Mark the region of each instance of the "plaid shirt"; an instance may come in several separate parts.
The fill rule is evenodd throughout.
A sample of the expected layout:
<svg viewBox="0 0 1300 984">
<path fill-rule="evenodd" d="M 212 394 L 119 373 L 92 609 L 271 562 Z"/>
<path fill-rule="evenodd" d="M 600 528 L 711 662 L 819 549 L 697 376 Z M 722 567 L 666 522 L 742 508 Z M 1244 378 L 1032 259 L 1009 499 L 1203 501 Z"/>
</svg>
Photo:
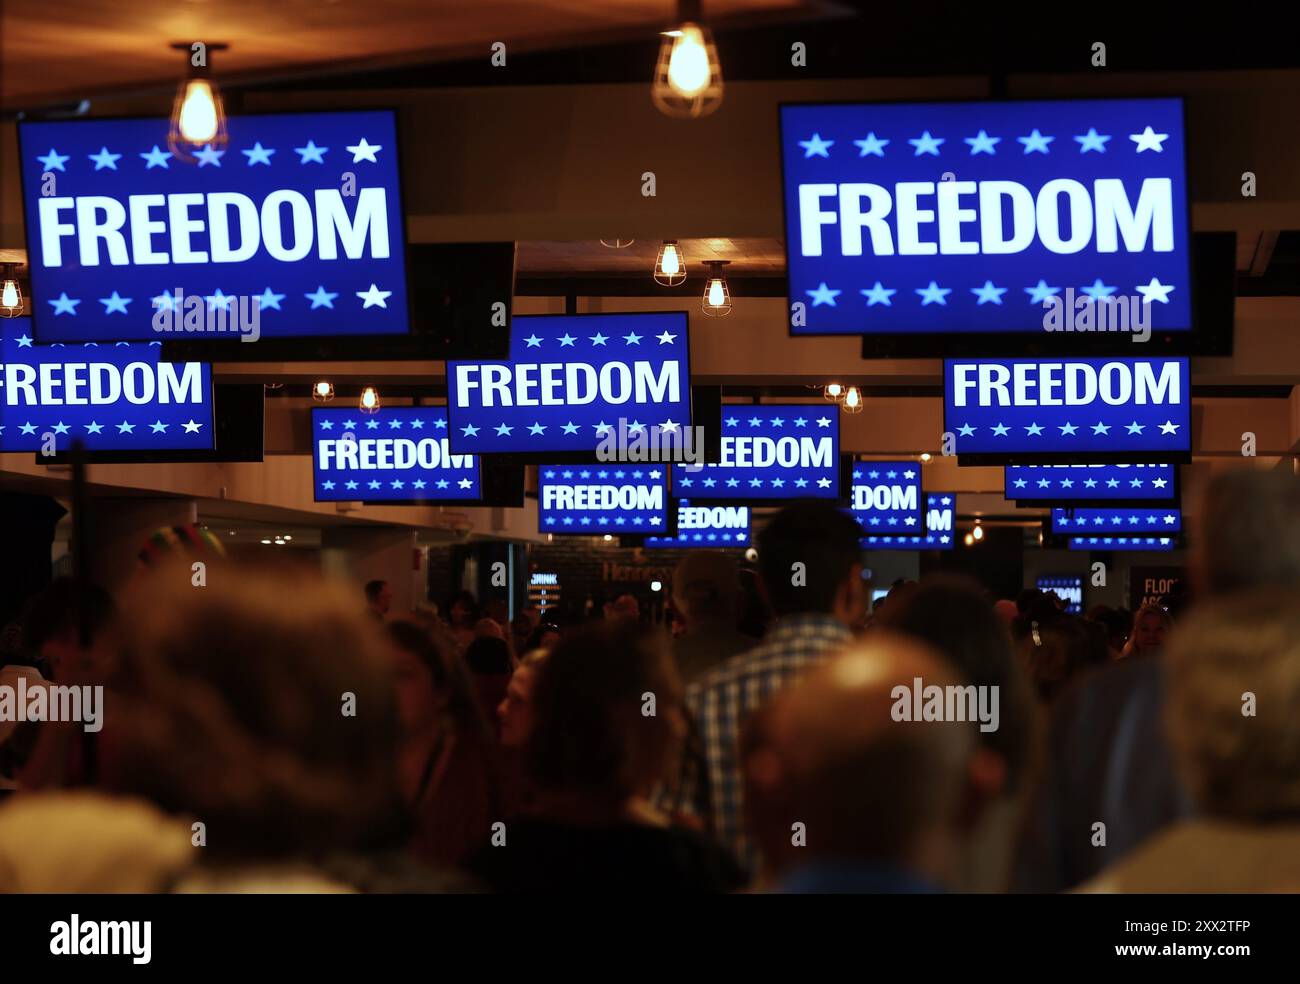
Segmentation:
<svg viewBox="0 0 1300 984">
<path fill-rule="evenodd" d="M 693 724 L 693 739 L 684 759 L 675 798 L 678 810 L 700 817 L 751 874 L 757 866 L 757 855 L 743 826 L 741 769 L 736 751 L 740 730 L 747 717 L 793 680 L 851 638 L 847 629 L 830 615 L 794 615 L 777 620 L 762 644 L 729 660 L 687 689 L 685 702 Z"/>
</svg>

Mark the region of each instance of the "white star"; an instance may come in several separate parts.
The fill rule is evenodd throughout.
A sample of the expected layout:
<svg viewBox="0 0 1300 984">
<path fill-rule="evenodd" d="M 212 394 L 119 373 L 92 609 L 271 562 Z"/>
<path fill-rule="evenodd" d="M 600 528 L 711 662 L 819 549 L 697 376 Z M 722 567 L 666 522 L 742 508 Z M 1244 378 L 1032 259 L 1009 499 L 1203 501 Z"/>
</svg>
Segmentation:
<svg viewBox="0 0 1300 984">
<path fill-rule="evenodd" d="M 19 348 L 30 348 L 32 345 L 32 338 L 25 334 L 17 338 Z"/>
<path fill-rule="evenodd" d="M 152 433 L 165 433 L 169 425 L 164 423 L 157 419 L 151 426 Z"/>
<path fill-rule="evenodd" d="M 276 150 L 272 148 L 264 148 L 259 140 L 252 149 L 240 150 L 248 159 L 248 166 L 253 166 L 258 163 L 270 166 L 270 155 L 274 154 Z"/>
<path fill-rule="evenodd" d="M 126 305 L 132 302 L 133 298 L 122 298 L 115 289 L 109 298 L 99 298 L 100 303 L 104 304 L 106 308 L 105 315 L 111 314 L 115 312 L 124 314 L 128 314 Z"/>
<path fill-rule="evenodd" d="M 884 288 L 879 279 L 871 289 L 861 289 L 859 292 L 866 298 L 869 307 L 878 304 L 882 304 L 886 306 L 892 306 L 890 298 L 897 293 L 897 289 L 892 289 Z"/>
<path fill-rule="evenodd" d="M 817 419 L 817 423 L 819 427 L 828 428 L 831 422 L 830 418 L 824 417 Z"/>
<path fill-rule="evenodd" d="M 88 433 L 93 434 L 98 434 L 102 432 L 103 426 L 94 421 L 91 422 L 91 423 L 85 426 Z"/>
<path fill-rule="evenodd" d="M 61 292 L 60 298 L 48 301 L 54 308 L 54 315 L 71 314 L 76 315 L 76 305 L 81 303 L 80 299 L 70 299 L 65 292 Z"/>
<path fill-rule="evenodd" d="M 1063 436 L 1073 436 L 1077 430 L 1077 426 L 1067 422 L 1066 424 L 1058 426 Z"/>
<path fill-rule="evenodd" d="M 675 342 L 676 334 L 671 334 L 665 330 L 662 334 L 656 337 L 661 344 L 667 344 Z"/>
<path fill-rule="evenodd" d="M 1027 435 L 1038 436 L 1042 435 L 1043 428 L 1035 422 L 1030 425 L 1026 426 Z"/>
<path fill-rule="evenodd" d="M 353 163 L 364 161 L 377 163 L 375 153 L 383 149 L 381 145 L 370 145 L 364 137 L 355 145 L 350 145 L 345 148 L 354 154 Z"/>
<path fill-rule="evenodd" d="M 986 280 L 985 284 L 981 287 L 971 288 L 970 291 L 978 297 L 978 305 L 984 305 L 987 301 L 1000 305 L 1002 304 L 1001 295 L 1006 293 L 1009 288 L 1001 288 L 994 286 L 990 280 Z"/>
<path fill-rule="evenodd" d="M 333 301 L 340 295 L 336 292 L 327 292 L 323 285 L 319 285 L 317 291 L 313 293 L 307 293 L 303 296 L 312 302 L 311 311 L 323 306 L 333 310 Z"/>
<path fill-rule="evenodd" d="M 1005 425 L 1001 423 L 993 426 L 992 430 L 993 436 L 1007 436 L 1009 428 Z"/>
<path fill-rule="evenodd" d="M 1149 303 L 1156 301 L 1168 304 L 1168 294 L 1176 287 L 1168 285 L 1163 285 L 1153 276 L 1147 285 L 1137 285 L 1136 290 L 1143 295 L 1144 303 Z"/>
<path fill-rule="evenodd" d="M 805 149 L 805 160 L 814 156 L 819 156 L 825 158 L 829 158 L 828 149 L 834 145 L 835 141 L 826 141 L 822 139 L 818 133 L 814 133 L 810 140 L 802 141 L 798 141 L 798 144 Z"/>
<path fill-rule="evenodd" d="M 195 152 L 194 155 L 200 169 L 205 166 L 209 165 L 220 167 L 220 159 L 226 151 L 213 149 L 209 143 Z"/>
<path fill-rule="evenodd" d="M 1030 304 L 1039 305 L 1044 304 L 1049 298 L 1057 294 L 1061 291 L 1061 287 L 1050 287 L 1041 277 L 1038 283 L 1035 287 L 1027 287 L 1022 289 L 1030 295 L 1029 300 Z"/>
<path fill-rule="evenodd" d="M 183 425 L 183 429 L 185 433 L 198 433 L 203 424 L 195 422 L 192 418 Z"/>
<path fill-rule="evenodd" d="M 627 335 L 623 336 L 625 344 L 631 345 L 634 344 L 639 345 L 640 341 L 643 336 L 635 334 L 634 332 L 631 332 Z"/>
<path fill-rule="evenodd" d="M 1153 150 L 1158 153 L 1163 153 L 1163 141 L 1167 139 L 1169 134 L 1156 134 L 1149 124 L 1141 134 L 1130 134 L 1130 139 L 1136 143 L 1136 153 L 1140 153 L 1146 150 Z"/>
<path fill-rule="evenodd" d="M 510 436 L 514 427 L 503 423 L 496 428 L 496 434 L 499 436 Z"/>
<path fill-rule="evenodd" d="M 209 308 L 221 307 L 224 310 L 228 310 L 231 302 L 235 300 L 234 295 L 225 295 L 218 287 L 213 295 L 209 295 L 205 298 L 208 302 Z"/>
<path fill-rule="evenodd" d="M 480 429 L 471 424 L 472 425 L 467 425 L 462 428 L 463 435 L 467 437 L 476 436 Z"/>
<path fill-rule="evenodd" d="M 563 435 L 573 435 L 578 433 L 578 426 L 571 421 L 562 426 Z"/>
<path fill-rule="evenodd" d="M 1118 288 L 1106 285 L 1098 277 L 1091 286 L 1081 286 L 1080 292 L 1094 299 L 1112 296 Z"/>
<path fill-rule="evenodd" d="M 527 348 L 540 347 L 542 339 L 534 333 L 530 336 L 524 339 Z"/>
<path fill-rule="evenodd" d="M 538 421 L 528 427 L 531 436 L 539 436 L 543 434 L 546 428 L 546 425 L 542 425 Z"/>
<path fill-rule="evenodd" d="M 1111 425 L 1107 425 L 1102 422 L 1099 422 L 1093 426 L 1093 431 L 1094 435 L 1108 435 L 1109 430 Z"/>
<path fill-rule="evenodd" d="M 127 434 L 133 433 L 134 425 L 124 421 L 117 425 L 119 432 Z"/>
<path fill-rule="evenodd" d="M 392 295 L 393 291 L 382 291 L 378 289 L 376 284 L 373 281 L 368 291 L 362 292 L 355 292 L 357 297 L 364 301 L 363 310 L 375 306 L 387 309 L 386 299 Z"/>
<path fill-rule="evenodd" d="M 1134 421 L 1129 425 L 1127 425 L 1127 434 L 1141 434 L 1145 428 L 1146 425 L 1142 425 Z"/>
<path fill-rule="evenodd" d="M 1176 433 L 1180 426 L 1168 420 L 1163 424 L 1159 425 L 1160 427 L 1161 434 L 1172 434 Z"/>
<path fill-rule="evenodd" d="M 558 339 L 560 343 L 561 347 L 573 347 L 577 337 L 569 335 L 566 331 L 566 334 Z"/>
<path fill-rule="evenodd" d="M 952 289 L 939 287 L 933 279 L 926 288 L 916 289 L 915 292 L 921 297 L 923 306 L 927 306 L 932 303 L 937 303 L 946 307 L 946 296 L 952 292 Z"/>
<path fill-rule="evenodd" d="M 608 339 L 608 337 L 598 332 L 595 336 L 588 336 L 593 346 L 604 346 Z"/>
<path fill-rule="evenodd" d="M 51 148 L 48 154 L 43 156 L 37 156 L 37 160 L 41 162 L 43 170 L 47 172 L 51 172 L 55 170 L 61 171 L 66 173 L 65 163 L 70 159 L 70 155 L 59 155 L 55 149 Z"/>
<path fill-rule="evenodd" d="M 267 287 L 262 294 L 258 296 L 259 306 L 259 310 L 269 310 L 271 309 L 280 310 L 280 301 L 284 299 L 285 295 L 274 293 L 270 287 Z"/>
</svg>

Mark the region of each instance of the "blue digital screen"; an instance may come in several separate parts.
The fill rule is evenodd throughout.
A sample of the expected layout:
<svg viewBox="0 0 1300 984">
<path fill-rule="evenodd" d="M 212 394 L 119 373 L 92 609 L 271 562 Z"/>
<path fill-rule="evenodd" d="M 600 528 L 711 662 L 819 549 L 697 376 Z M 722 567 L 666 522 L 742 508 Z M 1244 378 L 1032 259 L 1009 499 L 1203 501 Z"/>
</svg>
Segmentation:
<svg viewBox="0 0 1300 984">
<path fill-rule="evenodd" d="M 1169 534 L 1181 532 L 1182 526 L 1182 514 L 1179 508 L 1158 508 L 1076 508 L 1072 509 L 1056 508 L 1052 509 L 1052 531 L 1056 534 L 1096 534 L 1100 533 L 1121 534 Z"/>
<path fill-rule="evenodd" d="M 480 461 L 473 455 L 453 453 L 449 448 L 446 407 L 384 407 L 372 413 L 342 407 L 312 409 L 313 472 L 316 501 L 407 501 L 475 500 L 481 497 Z"/>
<path fill-rule="evenodd" d="M 1056 595 L 1065 600 L 1067 604 L 1065 610 L 1069 614 L 1081 614 L 1083 604 L 1083 577 L 1076 575 L 1045 575 L 1037 578 L 1036 587 L 1042 592 Z"/>
<path fill-rule="evenodd" d="M 1044 331 L 1048 302 L 1067 312 L 1094 298 L 1128 299 L 1155 332 L 1191 329 L 1190 237 L 1181 98 L 900 104 L 799 104 L 780 107 L 789 300 L 805 304 L 805 319 L 791 319 L 794 334 Z"/>
<path fill-rule="evenodd" d="M 1004 476 L 1005 498 L 1012 500 L 1084 501 L 1113 499 L 1124 500 L 1170 500 L 1176 496 L 1176 464 L 1080 464 L 1058 465 L 1005 465 Z"/>
<path fill-rule="evenodd" d="M 584 452 L 608 449 L 608 460 L 647 460 L 650 449 L 672 448 L 687 438 L 691 420 L 688 321 L 686 312 L 569 316 L 519 316 L 511 322 L 510 360 L 484 362 L 448 361 L 447 372 L 453 447 L 475 452 Z"/>
<path fill-rule="evenodd" d="M 956 454 L 1028 454 L 1041 453 L 1114 454 L 1144 452 L 1186 453 L 1191 447 L 1189 362 L 1187 358 L 1143 358 L 945 360 L 945 430 L 953 435 Z"/>
<path fill-rule="evenodd" d="M 853 515 L 867 532 L 888 534 L 905 533 L 915 534 L 922 530 L 921 489 L 921 467 L 913 461 L 857 461 L 853 465 L 850 506 Z"/>
<path fill-rule="evenodd" d="M 673 537 L 645 537 L 644 546 L 652 548 L 709 548 L 747 546 L 751 538 L 751 515 L 749 506 L 718 503 L 693 504 L 687 500 L 678 500 L 677 535 Z"/>
<path fill-rule="evenodd" d="M 19 123 L 21 170 L 36 335 L 43 341 L 153 340 L 163 331 L 184 331 L 188 339 L 209 337 L 198 332 L 236 330 L 249 337 L 255 299 L 258 336 L 272 338 L 325 335 L 405 334 L 409 329 L 397 139 L 391 110 L 238 116 L 227 119 L 229 142 L 224 149 L 201 148 L 189 164 L 167 151 L 168 118 Z"/>
<path fill-rule="evenodd" d="M 161 343 L 44 345 L 33 342 L 30 318 L 0 320 L 0 440 L 0 451 L 67 451 L 74 439 L 80 439 L 87 451 L 126 451 L 209 450 L 213 448 L 213 405 L 210 364 L 194 362 L 174 363 L 160 361 Z"/>
<path fill-rule="evenodd" d="M 545 533 L 588 535 L 594 534 L 639 533 L 667 528 L 668 468 L 663 465 L 634 466 L 615 464 L 606 466 L 539 466 L 539 531 Z"/>
<path fill-rule="evenodd" d="M 1069 538 L 1068 548 L 1072 550 L 1105 551 L 1112 550 L 1135 551 L 1172 551 L 1175 547 L 1175 538 L 1169 537 L 1075 536 Z"/>
<path fill-rule="evenodd" d="M 933 493 L 926 496 L 926 525 L 924 534 L 894 536 L 888 535 L 869 535 L 860 539 L 860 546 L 869 550 L 953 550 L 955 511 L 955 495 L 951 493 Z"/>
<path fill-rule="evenodd" d="M 724 405 L 722 409 L 721 452 L 718 464 L 678 464 L 671 470 L 674 496 L 701 499 L 779 499 L 808 497 L 837 498 L 839 494 L 839 409 L 808 404 L 768 405 Z"/>
</svg>

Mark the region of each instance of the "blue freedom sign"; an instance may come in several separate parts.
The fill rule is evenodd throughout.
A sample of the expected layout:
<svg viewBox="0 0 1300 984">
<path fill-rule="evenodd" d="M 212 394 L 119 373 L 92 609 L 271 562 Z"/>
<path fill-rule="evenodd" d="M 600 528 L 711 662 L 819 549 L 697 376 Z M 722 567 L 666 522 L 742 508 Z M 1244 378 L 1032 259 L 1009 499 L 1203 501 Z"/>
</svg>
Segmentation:
<svg viewBox="0 0 1300 984">
<path fill-rule="evenodd" d="M 677 464 L 672 470 L 673 496 L 700 499 L 781 499 L 807 497 L 839 498 L 839 424 L 837 408 L 806 404 L 770 405 L 727 405 L 722 407 L 721 450 L 718 464 Z"/>
<path fill-rule="evenodd" d="M 223 149 L 201 148 L 189 164 L 167 151 L 168 119 L 154 118 L 19 123 L 21 170 L 36 335 L 43 341 L 153 340 L 160 331 L 241 330 L 256 316 L 259 336 L 271 338 L 324 335 L 405 334 L 409 328 L 396 125 L 392 110 L 238 116 L 228 119 L 229 144 Z"/>
<path fill-rule="evenodd" d="M 619 465 L 597 466 L 544 466 L 539 466 L 539 531 L 545 533 L 584 535 L 638 533 L 667 529 L 668 468 L 663 465 L 631 466 Z"/>
<path fill-rule="evenodd" d="M 682 430 L 691 424 L 688 317 L 685 312 L 567 316 L 522 316 L 512 319 L 509 361 L 482 362 L 448 361 L 447 370 L 452 445 L 458 450 L 485 453 L 591 452 L 624 433 L 632 440 L 654 438 L 655 447 L 681 439 Z"/>
<path fill-rule="evenodd" d="M 921 524 L 921 467 L 913 461 L 857 461 L 853 465 L 850 504 L 851 512 L 866 532 L 890 535 L 898 533 L 916 534 L 924 528 Z"/>
<path fill-rule="evenodd" d="M 1070 614 L 1078 614 L 1082 613 L 1083 597 L 1083 578 L 1079 575 L 1048 575 L 1037 577 L 1036 586 L 1042 592 L 1056 595 L 1066 601 L 1067 605 L 1065 611 Z"/>
<path fill-rule="evenodd" d="M 1080 464 L 1048 465 L 1009 465 L 1004 468 L 1004 494 L 1008 500 L 1079 501 L 1106 500 L 1172 500 L 1176 492 L 1176 464 L 1161 463 L 1157 464 Z"/>
<path fill-rule="evenodd" d="M 955 493 L 934 493 L 927 495 L 925 515 L 926 523 L 924 534 L 904 535 L 869 535 L 860 539 L 860 546 L 868 550 L 953 550 L 955 511 Z"/>
<path fill-rule="evenodd" d="M 39 345 L 32 339 L 30 318 L 0 321 L 0 439 L 0 451 L 62 452 L 77 438 L 88 451 L 128 451 L 209 450 L 213 448 L 213 406 L 210 364 L 194 362 L 172 363 L 160 360 L 160 343 L 99 345 L 95 343 Z"/>
<path fill-rule="evenodd" d="M 803 317 L 792 317 L 792 333 L 1042 332 L 1049 305 L 1075 307 L 1075 301 L 1129 298 L 1144 306 L 1155 331 L 1186 331 L 1192 327 L 1190 248 L 1182 100 L 1154 99 L 895 104 L 794 104 L 780 107 L 789 300 L 803 305 Z"/>
<path fill-rule="evenodd" d="M 1073 536 L 1069 538 L 1068 548 L 1072 550 L 1103 551 L 1117 550 L 1128 551 L 1172 551 L 1176 544 L 1175 538 L 1150 536 L 1142 537 L 1107 536 Z"/>
<path fill-rule="evenodd" d="M 475 456 L 451 452 L 445 407 L 396 407 L 381 409 L 372 414 L 346 408 L 312 408 L 313 474 L 316 501 L 342 501 L 407 502 L 480 499 L 481 495 L 480 463 Z"/>
<path fill-rule="evenodd" d="M 956 454 L 1079 454 L 1106 455 L 1148 452 L 1183 453 L 1191 450 L 1189 362 L 1188 358 L 1131 358 L 1003 359 L 997 360 L 945 359 L 945 431 L 953 435 Z"/>
<path fill-rule="evenodd" d="M 1052 513 L 1052 531 L 1056 534 L 1164 534 L 1179 533 L 1182 528 L 1181 508 L 1142 508 L 1121 509 L 1103 508 L 1053 508 Z"/>
<path fill-rule="evenodd" d="M 672 537 L 645 537 L 644 546 L 652 548 L 732 548 L 749 545 L 751 538 L 751 520 L 750 507 L 744 505 L 714 504 L 693 505 L 689 500 L 678 500 L 677 535 Z"/>
</svg>

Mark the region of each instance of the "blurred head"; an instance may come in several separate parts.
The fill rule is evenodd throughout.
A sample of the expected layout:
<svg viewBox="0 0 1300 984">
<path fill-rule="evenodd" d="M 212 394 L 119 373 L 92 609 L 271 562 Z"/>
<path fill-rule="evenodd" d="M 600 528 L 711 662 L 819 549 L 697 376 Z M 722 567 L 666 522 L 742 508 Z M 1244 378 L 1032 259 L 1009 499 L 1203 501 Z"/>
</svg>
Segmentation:
<svg viewBox="0 0 1300 984">
<path fill-rule="evenodd" d="M 108 593 L 98 586 L 90 585 L 80 594 L 73 578 L 61 577 L 52 581 L 41 592 L 29 599 L 21 617 L 21 648 L 26 652 L 40 657 L 59 682 L 104 669 L 95 665 L 95 656 L 99 651 L 93 646 L 113 614 L 113 602 Z"/>
<path fill-rule="evenodd" d="M 1131 625 L 1131 615 L 1126 609 L 1095 606 L 1087 612 L 1087 620 L 1101 626 L 1105 633 L 1108 648 L 1116 653 L 1122 652 L 1130 633 Z"/>
<path fill-rule="evenodd" d="M 1272 587 L 1216 601 L 1192 614 L 1172 635 L 1166 656 L 1167 684 L 1166 723 L 1176 761 L 1192 795 L 1208 815 L 1233 821 L 1262 823 L 1300 816 L 1300 695 L 1300 612 L 1294 589 Z"/>
<path fill-rule="evenodd" d="M 1002 624 L 1009 629 L 1019 612 L 1015 602 L 1007 599 L 1000 599 L 994 603 L 994 613 Z"/>
<path fill-rule="evenodd" d="M 526 643 L 525 652 L 530 652 L 540 649 L 550 650 L 556 646 L 563 637 L 559 626 L 553 623 L 546 622 L 536 626 Z"/>
<path fill-rule="evenodd" d="M 814 500 L 793 502 L 776 514 L 758 536 L 759 561 L 763 585 L 773 609 L 778 616 L 802 614 L 830 614 L 849 626 L 855 623 L 862 610 L 866 594 L 861 575 L 862 568 L 858 540 L 862 532 L 856 520 L 832 503 Z"/>
<path fill-rule="evenodd" d="M 980 687 L 998 686 L 1001 705 L 1001 724 L 996 731 L 978 734 L 981 742 L 1002 757 L 1009 788 L 1016 789 L 1025 771 L 1031 742 L 1032 706 L 1025 677 L 1014 655 L 1009 636 L 983 591 L 970 579 L 951 576 L 935 576 L 910 584 L 893 595 L 888 606 L 879 616 L 876 623 L 881 629 L 918 640 L 930 646 L 970 683 Z M 1040 595 L 1033 602 L 1044 606 L 1054 619 L 1061 617 L 1053 605 Z"/>
<path fill-rule="evenodd" d="M 534 650 L 525 657 L 512 676 L 505 695 L 497 709 L 500 731 L 500 742 L 503 747 L 518 749 L 525 747 L 533 731 L 534 717 L 533 695 L 539 669 L 549 653 L 545 650 Z"/>
<path fill-rule="evenodd" d="M 926 686 L 956 686 L 964 683 L 932 649 L 920 642 L 879 631 L 815 669 L 799 683 L 779 693 L 750 723 L 742 743 L 746 806 L 757 843 L 774 873 L 815 860 L 883 862 L 945 881 L 964 830 L 989 794 L 985 761 L 990 754 L 979 749 L 977 725 L 969 722 L 911 721 L 895 716 L 901 688 L 910 696 L 916 677 Z M 805 823 L 806 846 L 792 847 L 792 823 Z"/>
<path fill-rule="evenodd" d="M 476 621 L 477 604 L 472 594 L 467 591 L 461 591 L 452 597 L 447 607 L 447 613 L 451 625 L 458 628 L 468 628 Z"/>
<path fill-rule="evenodd" d="M 476 675 L 498 676 L 512 673 L 513 664 L 508 643 L 502 637 L 490 635 L 480 635 L 473 640 L 465 650 L 464 661 L 470 672 Z"/>
<path fill-rule="evenodd" d="M 674 608 L 688 626 L 707 621 L 717 621 L 735 625 L 740 594 L 738 566 L 734 557 L 728 554 L 711 551 L 691 551 L 684 556 L 675 569 L 672 584 L 672 597 Z"/>
<path fill-rule="evenodd" d="M 105 696 L 106 720 L 100 743 L 102 780 L 110 791 L 142 796 L 169 812 L 201 820 L 208 826 L 208 852 L 212 858 L 267 859 L 358 849 L 394 841 L 401 813 L 394 764 L 399 728 L 387 647 L 378 627 L 357 610 L 351 588 L 298 571 L 288 574 L 229 566 L 200 589 L 192 586 L 189 563 L 160 567 L 134 585 L 125 597 L 111 636 L 118 663 L 113 690 Z"/>
<path fill-rule="evenodd" d="M 1018 640 L 1022 663 L 1039 698 L 1044 701 L 1053 701 L 1077 674 L 1087 668 L 1103 664 L 1110 659 L 1104 628 L 1100 625 L 1075 616 L 1064 615 L 1044 622 L 1033 621 Z"/>
<path fill-rule="evenodd" d="M 649 792 L 663 776 L 670 757 L 685 732 L 681 685 L 670 654 L 666 634 L 628 619 L 595 624 L 568 635 L 543 662 L 533 690 L 534 724 L 529 747 L 529 772 L 540 789 L 583 794 L 594 802 L 616 804 Z M 646 714 L 648 695 L 653 695 L 655 714 Z"/>
<path fill-rule="evenodd" d="M 489 617 L 485 617 L 478 620 L 475 624 L 475 635 L 479 638 L 488 638 L 505 641 L 505 633 L 501 624 Z"/>
<path fill-rule="evenodd" d="M 1221 595 L 1262 585 L 1297 584 L 1300 580 L 1300 478 L 1283 472 L 1240 469 L 1216 475 L 1207 486 L 1202 500 L 1200 525 L 1193 565 L 1196 591 L 1209 595 Z"/>
<path fill-rule="evenodd" d="M 385 615 L 390 611 L 392 600 L 392 590 L 387 581 L 378 579 L 367 582 L 365 586 L 365 592 L 368 606 L 377 614 Z"/>
<path fill-rule="evenodd" d="M 639 603 L 633 595 L 625 593 L 609 604 L 606 610 L 606 617 L 613 619 L 638 619 L 640 614 Z"/>
<path fill-rule="evenodd" d="M 500 640 L 476 639 L 462 660 L 453 643 L 440 628 L 432 630 L 413 621 L 392 622 L 388 627 L 396 679 L 397 698 L 405 735 L 424 735 L 443 727 L 464 732 L 467 728 L 479 735 L 487 727 L 478 704 L 467 664 L 469 652 L 478 643 L 505 646 Z"/>
<path fill-rule="evenodd" d="M 1153 653 L 1162 649 L 1167 635 L 1173 624 L 1170 614 L 1162 607 L 1152 604 L 1146 604 L 1135 615 L 1131 639 L 1131 649 L 1134 654 Z"/>
</svg>

